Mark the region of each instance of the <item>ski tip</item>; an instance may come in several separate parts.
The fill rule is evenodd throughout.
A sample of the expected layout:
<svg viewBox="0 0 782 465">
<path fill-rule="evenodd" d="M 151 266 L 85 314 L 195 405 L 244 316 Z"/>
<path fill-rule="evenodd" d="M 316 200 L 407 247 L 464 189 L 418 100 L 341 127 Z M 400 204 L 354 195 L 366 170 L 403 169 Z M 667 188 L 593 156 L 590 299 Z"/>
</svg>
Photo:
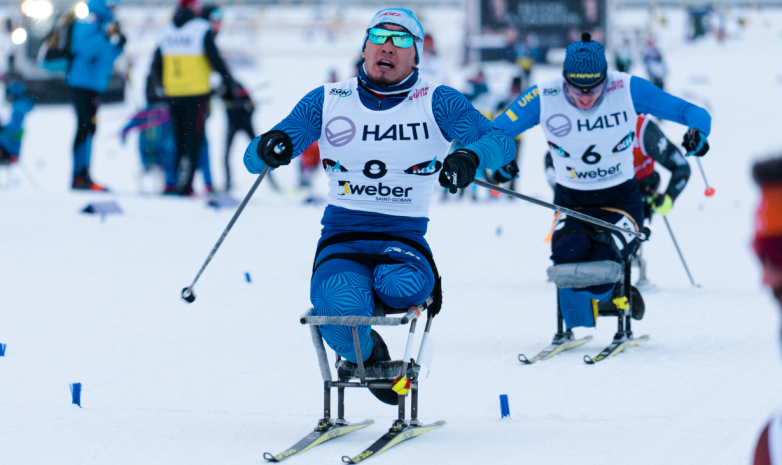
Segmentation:
<svg viewBox="0 0 782 465">
<path fill-rule="evenodd" d="M 263 454 L 263 458 L 268 461 L 271 462 L 277 462 L 277 461 L 273 455 L 270 453 L 266 452 Z"/>
<path fill-rule="evenodd" d="M 590 356 L 586 355 L 584 357 L 584 362 L 588 364 L 595 364 L 595 362 Z"/>
<path fill-rule="evenodd" d="M 348 464 L 357 463 L 353 461 L 352 458 L 351 458 L 347 456 L 343 456 L 342 458 L 342 462 Z"/>
<path fill-rule="evenodd" d="M 529 361 L 525 355 L 521 354 L 518 355 L 518 360 L 523 364 L 530 364 L 533 363 Z"/>
</svg>

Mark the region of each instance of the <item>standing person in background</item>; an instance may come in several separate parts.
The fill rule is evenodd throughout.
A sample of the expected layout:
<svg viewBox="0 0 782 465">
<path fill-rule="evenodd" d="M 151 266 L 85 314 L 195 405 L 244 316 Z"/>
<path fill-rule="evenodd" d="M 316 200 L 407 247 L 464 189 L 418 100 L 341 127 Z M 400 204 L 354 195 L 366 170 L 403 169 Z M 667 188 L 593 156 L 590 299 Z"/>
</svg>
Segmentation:
<svg viewBox="0 0 782 465">
<path fill-rule="evenodd" d="M 625 38 L 622 45 L 618 48 L 615 54 L 615 63 L 617 71 L 621 72 L 628 73 L 630 68 L 632 64 L 632 50 L 629 39 Z"/>
<path fill-rule="evenodd" d="M 229 160 L 231 147 L 236 134 L 242 130 L 251 140 L 255 138 L 255 133 L 252 122 L 252 117 L 255 107 L 248 91 L 234 80 L 232 85 L 224 84 L 219 91 L 224 103 L 227 115 L 227 131 L 224 164 L 226 176 L 225 192 L 229 192 L 231 188 L 231 177 Z M 203 6 L 201 17 L 210 22 L 212 32 L 215 36 L 220 32 L 223 15 L 221 9 L 213 4 Z"/>
<path fill-rule="evenodd" d="M 439 84 L 449 85 L 448 71 L 440 59 L 435 48 L 435 42 L 431 34 L 427 34 L 424 39 L 423 44 L 423 51 L 418 68 L 420 76 L 423 78 Z"/>
<path fill-rule="evenodd" d="M 12 113 L 10 121 L 0 129 L 0 165 L 8 165 L 18 162 L 23 133 L 23 123 L 25 116 L 33 107 L 33 102 L 26 94 L 24 86 L 18 82 L 8 85 L 7 96 L 7 100 L 11 103 L 12 109 Z"/>
<path fill-rule="evenodd" d="M 782 309 L 782 156 L 757 163 L 753 166 L 753 178 L 761 189 L 762 195 L 755 219 L 756 232 L 753 247 L 761 263 L 763 272 L 763 283 L 770 288 L 781 309 Z M 782 443 L 782 415 L 776 414 L 762 431 L 755 450 L 753 465 L 773 465 L 782 463 L 782 459 L 779 448 Z"/>
<path fill-rule="evenodd" d="M 108 87 L 115 59 L 121 54 L 126 40 L 120 31 L 119 24 L 113 21 L 113 11 L 119 0 L 90 0 L 88 4 L 89 14 L 85 19 L 80 19 L 73 23 L 71 41 L 71 59 L 65 81 L 71 89 L 73 102 L 77 117 L 77 130 L 73 147 L 74 166 L 73 171 L 72 188 L 80 190 L 107 191 L 107 188 L 92 181 L 89 170 L 90 166 L 92 138 L 96 131 L 99 97 Z"/>
<path fill-rule="evenodd" d="M 644 50 L 644 63 L 651 82 L 663 91 L 664 89 L 664 80 L 667 73 L 667 68 L 660 52 L 651 38 L 650 38 Z"/>
<path fill-rule="evenodd" d="M 224 86 L 234 93 L 236 85 L 215 44 L 215 34 L 211 29 L 210 22 L 196 16 L 201 8 L 196 0 L 179 0 L 172 23 L 165 27 L 161 34 L 159 45 L 155 52 L 151 69 L 152 90 L 166 98 L 170 109 L 177 149 L 175 164 L 181 174 L 177 186 L 166 184 L 165 193 L 186 196 L 194 194 L 192 186 L 194 174 L 199 162 L 205 129 L 205 124 L 211 90 L 209 83 L 209 78 L 212 71 L 218 72 L 222 77 Z M 183 169 L 183 161 L 187 162 L 186 169 Z"/>
</svg>

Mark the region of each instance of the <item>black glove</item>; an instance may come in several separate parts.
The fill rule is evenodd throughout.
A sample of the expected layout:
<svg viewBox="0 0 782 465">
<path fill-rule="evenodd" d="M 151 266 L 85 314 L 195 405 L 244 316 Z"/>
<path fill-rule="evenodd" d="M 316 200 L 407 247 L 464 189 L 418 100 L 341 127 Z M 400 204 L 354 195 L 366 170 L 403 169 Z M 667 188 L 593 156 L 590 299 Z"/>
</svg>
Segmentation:
<svg viewBox="0 0 782 465">
<path fill-rule="evenodd" d="M 492 176 L 494 180 L 500 183 L 510 182 L 513 179 L 517 178 L 520 171 L 515 161 L 510 162 L 499 170 L 495 170 Z"/>
<path fill-rule="evenodd" d="M 457 188 L 464 188 L 468 186 L 474 181 L 479 161 L 478 156 L 472 151 L 465 149 L 458 149 L 445 158 L 439 177 L 439 182 L 442 187 L 449 188 L 449 192 L 453 194 L 457 193 Z M 448 177 L 445 172 L 449 173 Z"/>
<path fill-rule="evenodd" d="M 277 168 L 282 165 L 288 165 L 293 157 L 293 143 L 289 135 L 283 131 L 277 130 L 272 130 L 262 135 L 257 147 L 257 153 L 261 160 L 267 165 L 272 168 Z"/>
<path fill-rule="evenodd" d="M 705 155 L 709 151 L 709 146 L 706 134 L 698 128 L 690 128 L 685 134 L 683 140 L 683 146 L 687 152 L 686 156 L 694 155 L 700 157 Z"/>
</svg>

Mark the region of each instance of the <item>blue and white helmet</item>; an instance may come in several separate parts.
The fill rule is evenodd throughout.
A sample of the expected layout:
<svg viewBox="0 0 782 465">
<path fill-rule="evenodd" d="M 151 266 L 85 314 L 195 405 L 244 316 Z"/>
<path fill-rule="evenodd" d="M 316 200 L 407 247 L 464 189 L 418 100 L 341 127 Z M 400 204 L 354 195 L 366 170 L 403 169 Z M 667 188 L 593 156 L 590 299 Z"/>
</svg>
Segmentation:
<svg viewBox="0 0 782 465">
<path fill-rule="evenodd" d="M 416 54 L 416 64 L 418 64 L 423 51 L 424 28 L 413 12 L 407 9 L 399 8 L 389 8 L 378 11 L 368 25 L 368 29 L 384 24 L 391 24 L 405 28 L 410 33 L 416 38 L 415 42 Z M 362 47 L 363 50 L 369 35 L 365 35 Z"/>
</svg>

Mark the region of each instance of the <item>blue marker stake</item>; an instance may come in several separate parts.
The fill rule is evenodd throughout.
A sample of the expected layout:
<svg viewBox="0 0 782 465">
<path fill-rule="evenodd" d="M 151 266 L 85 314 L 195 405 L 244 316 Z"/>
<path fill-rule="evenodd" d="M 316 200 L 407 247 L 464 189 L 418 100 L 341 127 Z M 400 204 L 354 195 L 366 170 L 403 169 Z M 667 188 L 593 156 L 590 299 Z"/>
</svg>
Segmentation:
<svg viewBox="0 0 782 465">
<path fill-rule="evenodd" d="M 505 416 L 510 417 L 509 405 L 508 400 L 508 396 L 503 394 L 503 395 L 498 396 L 500 397 L 500 401 L 501 411 L 502 418 L 507 417 Z"/>
<path fill-rule="evenodd" d="M 249 273 L 247 271 L 245 274 L 246 281 L 249 283 L 251 283 L 251 278 Z"/>
<path fill-rule="evenodd" d="M 72 403 L 78 405 L 81 409 L 80 400 L 81 394 L 81 390 L 82 386 L 81 383 L 74 383 L 70 385 L 70 387 L 72 395 Z"/>
<path fill-rule="evenodd" d="M 502 227 L 500 226 L 498 226 L 496 232 L 497 236 L 501 236 L 502 232 Z"/>
<path fill-rule="evenodd" d="M 6 344 L 0 344 L 0 356 L 4 356 L 6 348 Z"/>
</svg>

